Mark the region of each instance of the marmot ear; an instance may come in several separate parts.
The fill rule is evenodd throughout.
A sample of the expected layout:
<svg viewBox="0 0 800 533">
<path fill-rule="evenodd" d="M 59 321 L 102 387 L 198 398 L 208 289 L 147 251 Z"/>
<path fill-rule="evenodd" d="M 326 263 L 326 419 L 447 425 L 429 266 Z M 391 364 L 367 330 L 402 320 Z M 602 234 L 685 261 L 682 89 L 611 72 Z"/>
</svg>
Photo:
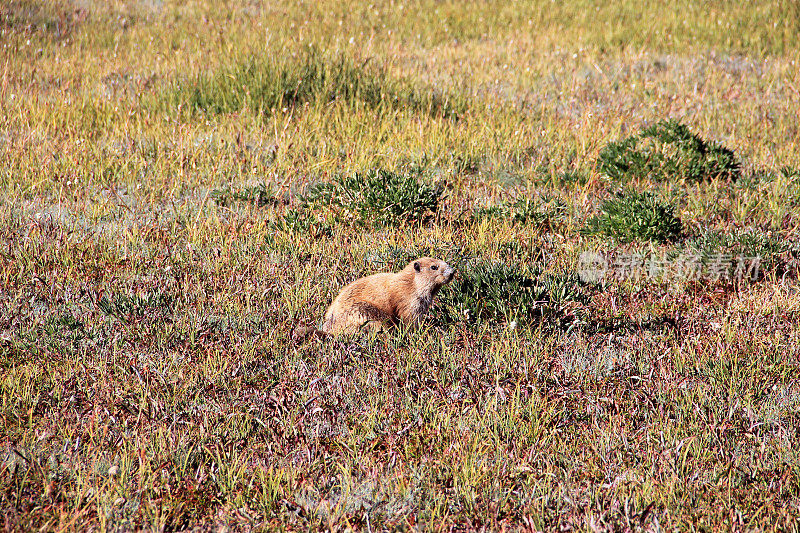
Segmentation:
<svg viewBox="0 0 800 533">
<path fill-rule="evenodd" d="M 414 262 L 414 269 L 418 272 L 420 272 L 421 269 L 420 264 L 419 262 Z"/>
</svg>

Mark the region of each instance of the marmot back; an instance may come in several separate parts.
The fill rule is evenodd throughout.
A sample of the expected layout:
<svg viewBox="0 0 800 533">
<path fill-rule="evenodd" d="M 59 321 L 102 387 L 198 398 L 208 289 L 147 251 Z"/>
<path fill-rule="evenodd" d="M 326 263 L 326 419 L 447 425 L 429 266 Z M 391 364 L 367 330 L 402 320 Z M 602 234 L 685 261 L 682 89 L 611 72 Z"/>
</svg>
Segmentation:
<svg viewBox="0 0 800 533">
<path fill-rule="evenodd" d="M 454 275 L 454 269 L 441 260 L 424 257 L 411 262 L 401 272 L 376 274 L 359 279 L 348 285 L 341 291 L 327 310 L 322 327 L 323 332 L 333 334 L 356 333 L 363 328 L 378 330 L 397 323 L 416 324 L 428 310 L 434 297 L 441 287 L 450 282 Z"/>
</svg>

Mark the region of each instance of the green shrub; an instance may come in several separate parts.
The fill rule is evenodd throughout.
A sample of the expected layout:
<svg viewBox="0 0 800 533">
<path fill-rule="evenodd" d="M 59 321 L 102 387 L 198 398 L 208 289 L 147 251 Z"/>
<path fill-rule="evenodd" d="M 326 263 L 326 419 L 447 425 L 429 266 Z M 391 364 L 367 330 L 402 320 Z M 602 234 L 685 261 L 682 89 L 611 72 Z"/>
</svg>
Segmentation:
<svg viewBox="0 0 800 533">
<path fill-rule="evenodd" d="M 601 209 L 601 214 L 590 219 L 583 230 L 584 234 L 599 234 L 611 237 L 622 243 L 627 243 L 635 241 L 650 241 L 661 243 L 677 240 L 681 236 L 682 230 L 681 221 L 674 215 L 674 208 L 670 205 L 662 202 L 651 192 L 640 193 L 633 191 L 617 193 L 615 197 L 605 202 Z"/>
<path fill-rule="evenodd" d="M 381 169 L 377 169 L 364 173 L 357 173 L 347 176 L 339 176 L 329 183 L 323 183 L 312 186 L 302 201 L 311 208 L 324 209 L 333 209 L 340 219 L 354 221 L 367 225 L 395 225 L 403 223 L 424 222 L 437 212 L 444 188 L 427 184 L 417 177 L 417 173 L 396 173 Z"/>
<path fill-rule="evenodd" d="M 599 171 L 614 180 L 623 181 L 634 179 L 651 179 L 657 181 L 683 180 L 693 182 L 717 179 L 726 179 L 735 180 L 740 175 L 740 164 L 732 151 L 716 143 L 709 143 L 690 131 L 687 127 L 674 120 L 663 120 L 637 134 L 617 142 L 611 142 L 600 152 L 597 165 Z"/>
<path fill-rule="evenodd" d="M 528 267 L 517 262 L 491 262 L 483 260 L 458 268 L 458 275 L 440 295 L 438 300 L 444 311 L 444 323 L 494 321 L 525 321 L 537 318 L 563 319 L 564 304 L 568 302 L 584 302 L 584 297 L 579 287 L 580 282 L 576 276 L 544 274 L 536 267 Z"/>
<path fill-rule="evenodd" d="M 252 57 L 209 74 L 203 72 L 189 79 L 175 79 L 166 85 L 153 103 L 154 107 L 175 111 L 181 109 L 194 113 L 199 112 L 218 114 L 237 112 L 246 109 L 270 116 L 274 111 L 307 103 L 325 103 L 336 100 L 342 100 L 352 105 L 360 102 L 372 108 L 385 107 L 422 113 L 445 118 L 458 118 L 466 109 L 465 101 L 436 89 L 420 89 L 406 81 L 392 79 L 382 68 L 366 63 L 357 63 L 344 56 L 331 58 L 321 53 L 310 51 L 300 56 L 280 62 L 274 59 Z"/>
</svg>

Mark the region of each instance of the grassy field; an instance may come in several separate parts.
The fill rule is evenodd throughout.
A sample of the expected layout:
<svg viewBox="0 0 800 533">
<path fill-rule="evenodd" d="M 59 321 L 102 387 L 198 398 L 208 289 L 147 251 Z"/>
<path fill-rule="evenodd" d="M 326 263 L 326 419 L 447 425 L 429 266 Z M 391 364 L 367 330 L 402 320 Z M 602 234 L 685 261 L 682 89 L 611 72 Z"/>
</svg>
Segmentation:
<svg viewBox="0 0 800 533">
<path fill-rule="evenodd" d="M 790 1 L 547 2 L 454 1 L 356 2 L 9 0 L 0 5 L 0 521 L 7 531 L 403 529 L 410 530 L 797 530 L 800 526 L 800 283 L 800 6 Z M 337 291 L 360 275 L 394 270 L 420 255 L 439 256 L 459 268 L 459 278 L 443 289 L 423 328 L 341 339 L 298 338 L 298 328 L 317 325 Z"/>
</svg>

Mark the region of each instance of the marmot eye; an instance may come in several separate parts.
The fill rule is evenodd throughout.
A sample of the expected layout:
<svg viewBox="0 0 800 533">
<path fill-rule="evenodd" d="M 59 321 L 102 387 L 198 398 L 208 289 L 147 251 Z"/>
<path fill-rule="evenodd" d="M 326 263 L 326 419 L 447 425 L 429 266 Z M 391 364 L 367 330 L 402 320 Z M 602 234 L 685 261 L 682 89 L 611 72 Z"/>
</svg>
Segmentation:
<svg viewBox="0 0 800 533">
<path fill-rule="evenodd" d="M 436 270 L 438 269 L 438 265 L 432 265 L 431 268 L 431 270 Z"/>
</svg>

